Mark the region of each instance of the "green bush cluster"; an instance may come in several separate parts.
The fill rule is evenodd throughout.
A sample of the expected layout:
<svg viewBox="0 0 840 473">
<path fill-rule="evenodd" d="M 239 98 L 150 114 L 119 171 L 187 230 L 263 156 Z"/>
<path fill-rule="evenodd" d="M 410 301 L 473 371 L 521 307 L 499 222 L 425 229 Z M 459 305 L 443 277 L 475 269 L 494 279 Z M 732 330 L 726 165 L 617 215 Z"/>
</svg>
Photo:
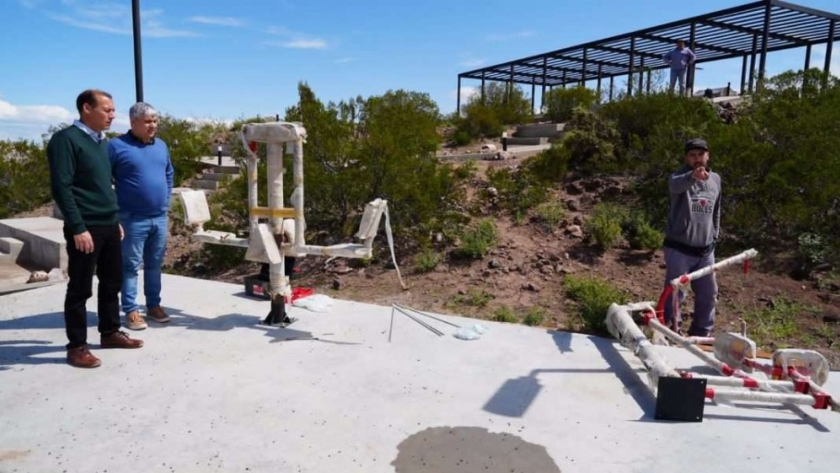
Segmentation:
<svg viewBox="0 0 840 473">
<path fill-rule="evenodd" d="M 569 275 L 564 278 L 564 287 L 567 297 L 577 303 L 576 313 L 583 328 L 597 334 L 607 334 L 605 320 L 609 306 L 613 303 L 620 304 L 626 303 L 628 296 L 614 287 L 606 281 L 596 278 Z"/>
</svg>

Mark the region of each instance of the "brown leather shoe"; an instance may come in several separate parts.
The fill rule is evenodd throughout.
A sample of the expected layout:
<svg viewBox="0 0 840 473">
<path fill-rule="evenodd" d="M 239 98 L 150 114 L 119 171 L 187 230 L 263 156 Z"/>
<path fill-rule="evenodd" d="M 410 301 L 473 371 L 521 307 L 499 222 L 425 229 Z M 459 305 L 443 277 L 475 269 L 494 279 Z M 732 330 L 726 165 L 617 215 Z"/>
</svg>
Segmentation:
<svg viewBox="0 0 840 473">
<path fill-rule="evenodd" d="M 67 349 L 67 361 L 69 365 L 80 368 L 95 368 L 100 366 L 101 362 L 98 358 L 91 354 L 87 345 L 84 345 L 79 347 Z"/>
<path fill-rule="evenodd" d="M 120 348 L 131 349 L 143 347 L 143 341 L 130 338 L 125 332 L 119 331 L 110 334 L 101 336 L 101 348 Z"/>
<path fill-rule="evenodd" d="M 160 306 L 156 307 L 150 308 L 147 309 L 147 314 L 150 318 L 156 322 L 161 323 L 166 323 L 170 322 L 170 318 L 168 316 Z"/>
</svg>

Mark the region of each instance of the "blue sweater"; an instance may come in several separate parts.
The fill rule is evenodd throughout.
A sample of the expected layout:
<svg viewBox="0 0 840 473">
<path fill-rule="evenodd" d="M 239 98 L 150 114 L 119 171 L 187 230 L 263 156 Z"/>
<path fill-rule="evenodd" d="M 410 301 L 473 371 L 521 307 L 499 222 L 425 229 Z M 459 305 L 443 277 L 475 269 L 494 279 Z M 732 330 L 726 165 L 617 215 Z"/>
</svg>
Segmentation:
<svg viewBox="0 0 840 473">
<path fill-rule="evenodd" d="M 158 138 L 147 144 L 139 141 L 130 132 L 109 141 L 108 149 L 119 207 L 119 211 L 145 217 L 157 216 L 168 212 L 173 183 L 174 171 L 166 143 Z"/>
</svg>

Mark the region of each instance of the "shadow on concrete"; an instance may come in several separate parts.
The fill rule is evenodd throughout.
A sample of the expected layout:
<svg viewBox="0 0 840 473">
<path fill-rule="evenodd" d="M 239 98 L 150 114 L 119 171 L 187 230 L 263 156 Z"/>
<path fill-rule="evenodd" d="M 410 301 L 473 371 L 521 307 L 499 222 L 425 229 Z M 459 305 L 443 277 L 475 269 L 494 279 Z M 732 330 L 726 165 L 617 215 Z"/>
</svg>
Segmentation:
<svg viewBox="0 0 840 473">
<path fill-rule="evenodd" d="M 20 317 L 14 319 L 0 320 L 0 330 L 18 330 L 41 329 L 65 329 L 64 314 L 62 310 L 58 312 L 52 312 Z M 87 327 L 97 327 L 98 322 L 98 318 L 95 312 L 87 311 Z"/>
<path fill-rule="evenodd" d="M 506 381 L 494 394 L 483 407 L 486 412 L 509 417 L 522 417 L 541 391 L 542 387 L 537 377 L 541 374 L 570 374 L 575 375 L 613 373 L 623 383 L 625 392 L 630 395 L 642 411 L 642 416 L 633 422 L 671 423 L 671 421 L 655 420 L 656 398 L 644 380 L 645 369 L 634 369 L 617 349 L 619 344 L 613 340 L 595 336 L 587 336 L 588 341 L 596 348 L 609 366 L 603 369 L 536 369 L 527 375 Z M 793 405 L 739 404 L 732 404 L 732 414 L 704 413 L 704 419 L 725 420 L 747 422 L 808 425 L 820 432 L 829 432 L 828 428 L 797 406 Z M 548 331 L 561 353 L 571 352 L 572 333 Z M 761 411 L 790 412 L 794 417 L 788 419 L 761 415 Z M 713 375 L 717 373 L 707 365 L 691 367 L 691 371 L 707 375 Z"/>
<path fill-rule="evenodd" d="M 9 370 L 13 365 L 23 365 L 64 364 L 66 361 L 66 348 L 62 345 L 56 345 L 49 341 L 35 340 L 12 340 L 10 341 L 0 341 L 0 371 Z M 56 354 L 59 356 L 41 356 Z"/>
<path fill-rule="evenodd" d="M 625 386 L 625 390 L 632 396 L 643 412 L 643 416 L 653 415 L 655 404 L 655 399 L 650 391 L 639 377 L 638 372 L 631 367 L 627 363 L 614 348 L 611 341 L 600 337 L 590 336 L 586 338 L 600 351 L 609 366 L 602 369 L 578 369 L 574 368 L 538 369 L 531 371 L 528 375 L 506 381 L 487 402 L 482 409 L 488 412 L 509 417 L 522 417 L 538 395 L 542 387 L 537 378 L 540 374 L 592 374 L 615 373 Z M 572 334 L 567 332 L 548 331 L 561 353 L 572 352 L 571 346 Z"/>
<path fill-rule="evenodd" d="M 184 327 L 189 330 L 228 331 L 241 328 L 261 330 L 268 337 L 272 339 L 269 343 L 275 343 L 293 341 L 313 341 L 343 345 L 361 345 L 360 343 L 331 340 L 323 338 L 333 334 L 326 334 L 315 336 L 311 332 L 296 330 L 293 325 L 285 327 L 273 327 L 260 324 L 270 308 L 266 304 L 266 314 L 250 315 L 235 313 L 227 314 L 210 318 L 190 314 L 178 309 L 163 307 L 170 318 L 170 323 L 162 324 L 151 321 L 147 318 L 149 329 L 158 329 L 170 326 L 177 326 Z"/>
</svg>

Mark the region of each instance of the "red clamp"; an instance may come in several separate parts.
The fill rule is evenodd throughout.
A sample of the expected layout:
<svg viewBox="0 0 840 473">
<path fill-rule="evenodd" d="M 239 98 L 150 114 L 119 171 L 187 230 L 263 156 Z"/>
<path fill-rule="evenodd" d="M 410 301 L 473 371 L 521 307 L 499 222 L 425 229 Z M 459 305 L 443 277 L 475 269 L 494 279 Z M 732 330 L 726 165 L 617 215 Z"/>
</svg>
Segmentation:
<svg viewBox="0 0 840 473">
<path fill-rule="evenodd" d="M 817 393 L 815 392 L 811 394 L 814 398 L 815 404 L 814 402 L 813 408 L 818 409 L 829 409 L 831 402 L 831 398 L 829 394 L 823 393 Z"/>
<path fill-rule="evenodd" d="M 743 268 L 744 274 L 748 274 L 750 269 L 751 264 L 751 260 L 747 259 L 743 261 Z"/>
<path fill-rule="evenodd" d="M 253 152 L 257 152 L 257 142 L 253 141 L 249 141 L 248 144 L 249 149 Z"/>
<path fill-rule="evenodd" d="M 810 382 L 806 379 L 795 379 L 794 382 L 794 391 L 798 393 L 807 394 L 810 392 Z"/>
</svg>

